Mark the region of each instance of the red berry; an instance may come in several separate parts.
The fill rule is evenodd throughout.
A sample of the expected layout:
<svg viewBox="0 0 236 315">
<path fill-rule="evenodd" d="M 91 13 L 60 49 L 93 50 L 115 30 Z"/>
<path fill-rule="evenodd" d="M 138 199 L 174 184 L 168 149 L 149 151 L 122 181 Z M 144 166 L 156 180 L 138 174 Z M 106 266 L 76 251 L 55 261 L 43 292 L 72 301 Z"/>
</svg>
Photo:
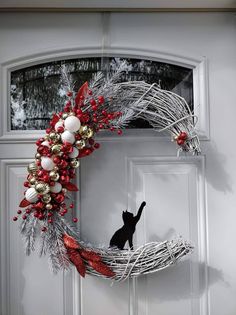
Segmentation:
<svg viewBox="0 0 236 315">
<path fill-rule="evenodd" d="M 88 90 L 88 94 L 91 95 L 93 94 L 91 90 Z"/>
<path fill-rule="evenodd" d="M 29 182 L 25 181 L 27 182 L 24 182 L 24 187 L 29 187 Z"/>
<path fill-rule="evenodd" d="M 122 130 L 119 129 L 117 132 L 118 135 L 121 135 L 122 134 Z"/>
<path fill-rule="evenodd" d="M 46 131 L 47 135 L 48 134 L 51 132 L 51 128 L 47 128 Z"/>
<path fill-rule="evenodd" d="M 186 142 L 182 139 L 177 139 L 177 144 L 181 146 L 182 145 Z"/>
<path fill-rule="evenodd" d="M 106 110 L 102 110 L 102 115 L 106 116 L 107 114 Z"/>
<path fill-rule="evenodd" d="M 91 99 L 90 102 L 91 105 L 94 106 L 96 105 L 96 103 L 95 99 Z"/>
<path fill-rule="evenodd" d="M 78 222 L 78 218 L 73 218 L 73 222 L 75 223 Z"/>
<path fill-rule="evenodd" d="M 95 149 L 99 149 L 100 148 L 100 144 L 99 143 L 95 143 L 94 146 Z"/>
<path fill-rule="evenodd" d="M 48 219 L 48 223 L 52 224 L 53 222 L 53 220 L 52 219 Z"/>
<path fill-rule="evenodd" d="M 39 214 L 36 210 L 34 213 L 34 217 L 38 218 L 39 216 Z"/>
<path fill-rule="evenodd" d="M 48 231 L 47 230 L 47 228 L 46 227 L 42 227 L 41 231 L 44 232 Z"/>
<path fill-rule="evenodd" d="M 23 215 L 22 218 L 24 220 L 26 220 L 27 216 L 25 215 Z"/>
<path fill-rule="evenodd" d="M 187 133 L 182 131 L 178 137 L 178 139 L 186 140 L 188 136 Z"/>
<path fill-rule="evenodd" d="M 69 207 L 72 208 L 74 207 L 74 204 L 72 202 Z"/>
<path fill-rule="evenodd" d="M 103 104 L 104 102 L 105 101 L 103 96 L 98 96 L 98 100 L 99 104 Z"/>
<path fill-rule="evenodd" d="M 15 215 L 13 218 L 13 221 L 17 221 L 18 219 Z"/>
<path fill-rule="evenodd" d="M 98 108 L 95 104 L 93 107 L 92 105 L 92 110 L 95 111 L 97 111 Z"/>
<path fill-rule="evenodd" d="M 58 132 L 60 133 L 64 132 L 64 127 L 63 126 L 59 126 L 57 129 Z"/>
<path fill-rule="evenodd" d="M 22 212 L 23 211 L 19 210 L 18 209 L 17 214 L 21 214 Z"/>
<path fill-rule="evenodd" d="M 27 208 L 26 211 L 27 214 L 30 214 L 31 213 L 31 209 Z"/>
<path fill-rule="evenodd" d="M 68 91 L 67 94 L 68 97 L 71 97 L 73 93 L 70 91 Z"/>
</svg>

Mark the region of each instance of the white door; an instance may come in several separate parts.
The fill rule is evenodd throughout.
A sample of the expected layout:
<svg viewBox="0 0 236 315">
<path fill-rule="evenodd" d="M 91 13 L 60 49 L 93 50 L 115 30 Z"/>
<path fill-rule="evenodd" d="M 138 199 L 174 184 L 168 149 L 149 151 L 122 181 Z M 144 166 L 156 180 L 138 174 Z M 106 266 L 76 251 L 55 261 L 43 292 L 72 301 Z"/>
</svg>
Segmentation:
<svg viewBox="0 0 236 315">
<path fill-rule="evenodd" d="M 78 315 L 102 314 L 181 315 L 234 315 L 236 311 L 235 295 L 236 291 L 235 267 L 236 259 L 234 249 L 236 209 L 235 186 L 236 182 L 234 137 L 236 133 L 234 97 L 236 60 L 235 14 L 226 13 L 111 13 L 105 24 L 101 13 L 13 14 L 1 13 L 0 23 L 1 119 L 0 151 L 1 167 L 1 315 Z M 157 60 L 193 69 L 194 111 L 199 117 L 198 128 L 202 141 L 202 156 L 177 158 L 175 145 L 171 143 L 169 137 L 157 136 L 141 129 L 135 133 L 129 131 L 121 137 L 103 135 L 98 140 L 102 147 L 88 158 L 83 160 L 78 178 L 81 192 L 76 201 L 80 223 L 81 237 L 88 242 L 107 245 L 113 233 L 122 225 L 121 214 L 126 208 L 134 212 L 144 199 L 147 203 L 143 216 L 137 227 L 135 244 L 142 244 L 148 241 L 170 239 L 179 234 L 194 243 L 195 250 L 193 255 L 176 266 L 137 280 L 111 286 L 111 282 L 87 276 L 83 282 L 75 272 L 53 276 L 48 269 L 47 260 L 38 258 L 36 254 L 31 257 L 24 257 L 22 243 L 15 223 L 11 220 L 21 199 L 27 163 L 33 158 L 35 149 L 34 141 L 43 132 L 28 130 L 11 130 L 10 115 L 10 85 L 11 73 L 17 69 L 52 61 L 87 56 L 114 55 Z"/>
</svg>

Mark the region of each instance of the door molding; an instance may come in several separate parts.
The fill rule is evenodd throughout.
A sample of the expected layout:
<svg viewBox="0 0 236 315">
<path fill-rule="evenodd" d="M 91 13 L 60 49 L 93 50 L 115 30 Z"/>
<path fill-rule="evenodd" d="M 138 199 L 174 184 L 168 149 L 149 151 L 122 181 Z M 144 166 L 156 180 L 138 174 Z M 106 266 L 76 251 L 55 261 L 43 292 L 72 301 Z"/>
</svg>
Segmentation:
<svg viewBox="0 0 236 315">
<path fill-rule="evenodd" d="M 129 209 L 136 209 L 142 200 L 146 200 L 145 195 L 145 185 L 144 180 L 145 176 L 154 174 L 172 176 L 188 176 L 188 189 L 186 193 L 189 202 L 189 235 L 190 239 L 196 247 L 193 254 L 190 257 L 190 278 L 192 294 L 191 301 L 191 315 L 209 315 L 209 303 L 208 264 L 208 221 L 206 199 L 205 170 L 205 156 L 189 157 L 182 157 L 164 156 L 162 157 L 152 156 L 130 157 L 126 159 L 126 176 L 127 203 Z M 130 290 L 130 314 L 135 315 L 139 308 L 138 289 L 138 280 L 134 280 Z M 147 242 L 146 216 L 144 211 L 143 218 L 143 225 L 138 237 L 139 242 Z M 145 301 L 146 305 L 143 309 L 148 309 L 147 304 L 148 296 L 144 297 L 142 291 L 142 297 Z M 205 287 L 201 295 L 200 293 L 200 287 Z M 192 197 L 196 194 L 196 198 Z"/>
<path fill-rule="evenodd" d="M 176 54 L 166 51 L 146 50 L 127 47 L 117 47 L 101 48 L 101 46 L 90 46 L 80 47 L 76 46 L 66 49 L 65 48 L 38 52 L 34 54 L 23 56 L 13 60 L 7 60 L 0 65 L 0 78 L 2 82 L 1 104 L 2 109 L 0 135 L 0 143 L 13 143 L 17 141 L 19 143 L 33 143 L 37 138 L 43 134 L 43 130 L 28 130 L 24 131 L 14 130 L 10 130 L 10 73 L 15 70 L 29 66 L 64 59 L 70 59 L 74 58 L 106 56 L 127 57 L 140 59 L 143 58 L 149 60 L 164 62 L 193 69 L 194 108 L 194 112 L 199 117 L 196 128 L 200 136 L 201 140 L 209 140 L 210 136 L 209 131 L 209 113 L 208 80 L 208 73 L 207 58 L 202 56 L 187 56 L 184 54 Z M 150 131 L 143 131 L 147 137 L 150 137 Z M 155 131 L 152 137 L 156 136 Z M 114 137 L 108 137 L 113 140 Z"/>
</svg>

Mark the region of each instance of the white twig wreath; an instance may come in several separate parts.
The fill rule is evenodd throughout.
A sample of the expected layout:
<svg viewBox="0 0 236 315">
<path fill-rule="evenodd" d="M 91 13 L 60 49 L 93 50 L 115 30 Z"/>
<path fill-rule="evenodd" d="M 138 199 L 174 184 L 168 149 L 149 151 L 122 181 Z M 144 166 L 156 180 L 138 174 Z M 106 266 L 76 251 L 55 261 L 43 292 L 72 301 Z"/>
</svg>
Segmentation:
<svg viewBox="0 0 236 315">
<path fill-rule="evenodd" d="M 102 73 L 98 73 L 89 84 L 85 82 L 77 93 L 73 93 L 73 84 L 66 70 L 62 67 L 62 77 L 68 98 L 63 112 L 54 115 L 44 137 L 36 141 L 37 151 L 34 162 L 29 163 L 27 181 L 23 184 L 27 188 L 25 195 L 19 206 L 25 210 L 18 210 L 13 220 L 17 221 L 20 216 L 22 220 L 21 231 L 25 242 L 26 252 L 28 256 L 35 248 L 36 235 L 40 234 L 40 255 L 49 254 L 50 265 L 54 273 L 69 268 L 71 264 L 76 267 L 81 276 L 85 276 L 86 273 L 107 278 L 111 278 L 116 281 L 123 281 L 130 277 L 136 277 L 142 274 L 148 274 L 168 267 L 193 250 L 192 245 L 181 239 L 169 241 L 148 243 L 134 250 L 121 250 L 113 248 L 99 248 L 91 247 L 81 241 L 78 232 L 64 217 L 73 204 L 67 204 L 68 191 L 78 191 L 77 187 L 72 182 L 80 159 L 92 154 L 94 150 L 99 148 L 99 144 L 94 140 L 94 136 L 101 130 L 106 129 L 121 134 L 131 120 L 142 118 L 146 120 L 158 131 L 168 131 L 180 150 L 199 155 L 200 151 L 199 139 L 195 131 L 196 117 L 192 114 L 188 105 L 183 98 L 169 91 L 162 90 L 155 84 L 151 85 L 141 81 L 118 83 L 123 70 L 122 66 L 114 75 L 105 78 Z M 73 222 L 77 222 L 78 218 L 72 218 Z"/>
</svg>

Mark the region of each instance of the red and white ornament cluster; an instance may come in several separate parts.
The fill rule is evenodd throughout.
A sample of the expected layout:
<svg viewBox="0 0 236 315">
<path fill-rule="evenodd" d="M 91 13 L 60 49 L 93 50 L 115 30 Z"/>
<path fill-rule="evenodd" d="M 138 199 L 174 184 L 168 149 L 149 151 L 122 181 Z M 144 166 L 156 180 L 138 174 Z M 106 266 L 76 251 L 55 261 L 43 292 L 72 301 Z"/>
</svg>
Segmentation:
<svg viewBox="0 0 236 315">
<path fill-rule="evenodd" d="M 46 135 L 36 141 L 37 149 L 35 156 L 35 161 L 28 165 L 28 175 L 24 185 L 27 189 L 25 192 L 25 197 L 21 202 L 19 206 L 26 209 L 17 211 L 17 215 L 20 215 L 24 221 L 30 214 L 42 222 L 42 231 L 46 233 L 48 224 L 53 224 L 55 213 L 64 216 L 69 210 L 73 208 L 73 203 L 66 204 L 67 191 L 76 191 L 79 189 L 71 182 L 75 176 L 76 169 L 80 165 L 79 159 L 89 155 L 100 146 L 93 138 L 96 133 L 102 129 L 116 130 L 110 123 L 122 114 L 119 112 L 108 112 L 103 108 L 106 101 L 102 95 L 95 99 L 91 90 L 89 90 L 87 81 L 75 96 L 71 91 L 67 92 L 67 100 L 63 112 L 54 115 L 50 123 L 50 127 L 46 131 Z M 14 215 L 13 220 L 16 221 L 19 217 Z M 74 223 L 78 221 L 78 218 L 73 218 Z M 122 130 L 117 130 L 118 134 L 122 134 Z"/>
</svg>

